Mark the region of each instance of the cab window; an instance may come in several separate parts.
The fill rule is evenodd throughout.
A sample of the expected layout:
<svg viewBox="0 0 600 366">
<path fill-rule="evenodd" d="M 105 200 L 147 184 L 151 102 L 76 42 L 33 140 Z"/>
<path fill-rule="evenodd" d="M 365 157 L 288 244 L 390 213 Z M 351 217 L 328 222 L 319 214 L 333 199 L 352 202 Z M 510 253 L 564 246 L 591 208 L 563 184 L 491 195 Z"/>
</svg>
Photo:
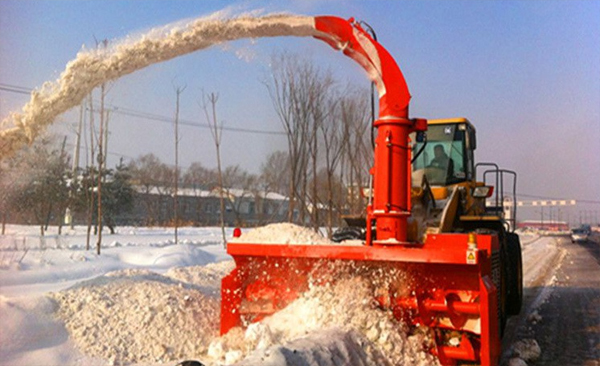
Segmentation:
<svg viewBox="0 0 600 366">
<path fill-rule="evenodd" d="M 420 186 L 424 175 L 427 177 L 428 182 L 432 185 L 446 185 L 458 183 L 467 180 L 468 162 L 468 158 L 465 152 L 465 142 L 466 128 L 460 128 L 461 124 L 449 124 L 445 125 L 429 125 L 427 133 L 427 142 L 415 142 L 412 147 L 412 155 L 415 156 L 419 151 L 423 150 L 417 158 L 412 167 L 413 171 L 413 186 Z"/>
</svg>

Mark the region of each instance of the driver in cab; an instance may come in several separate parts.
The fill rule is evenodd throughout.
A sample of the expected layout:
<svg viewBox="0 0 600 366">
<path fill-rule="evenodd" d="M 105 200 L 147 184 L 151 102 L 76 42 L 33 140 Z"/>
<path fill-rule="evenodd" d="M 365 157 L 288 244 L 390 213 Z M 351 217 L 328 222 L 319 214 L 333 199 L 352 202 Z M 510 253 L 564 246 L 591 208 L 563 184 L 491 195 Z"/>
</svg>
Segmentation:
<svg viewBox="0 0 600 366">
<path fill-rule="evenodd" d="M 454 165 L 453 160 L 449 158 L 444 149 L 443 145 L 439 144 L 434 147 L 434 157 L 431 161 L 429 166 L 440 169 L 446 172 L 446 177 L 451 179 L 454 175 Z"/>
</svg>

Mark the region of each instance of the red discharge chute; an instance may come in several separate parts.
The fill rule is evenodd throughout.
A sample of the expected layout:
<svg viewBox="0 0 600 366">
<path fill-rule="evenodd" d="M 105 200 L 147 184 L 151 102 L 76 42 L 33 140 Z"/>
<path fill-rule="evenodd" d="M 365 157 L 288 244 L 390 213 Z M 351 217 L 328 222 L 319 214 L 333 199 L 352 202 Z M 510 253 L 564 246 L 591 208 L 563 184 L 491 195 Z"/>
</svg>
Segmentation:
<svg viewBox="0 0 600 366">
<path fill-rule="evenodd" d="M 376 84 L 380 96 L 379 111 L 379 120 L 394 118 L 407 118 L 410 95 L 405 79 L 399 67 L 388 51 L 377 42 L 357 23 L 353 19 L 347 20 L 338 17 L 328 16 L 317 16 L 315 20 L 315 28 L 320 31 L 331 36 L 329 37 L 316 37 L 328 43 L 333 49 L 342 50 L 344 54 L 350 57 L 360 64 L 367 72 L 369 76 Z"/>
<path fill-rule="evenodd" d="M 409 159 L 409 149 L 408 136 L 410 132 L 419 129 L 424 130 L 427 126 L 408 119 L 408 110 L 410 95 L 403 75 L 392 56 L 352 19 L 347 20 L 330 16 L 315 17 L 315 28 L 326 35 L 317 37 L 336 49 L 341 50 L 364 68 L 375 83 L 379 94 L 379 119 L 373 122 L 378 131 L 374 155 L 375 159 L 373 170 L 374 195 L 372 204 L 367 208 L 367 240 L 368 244 L 391 243 L 403 243 L 407 241 L 407 218 L 410 214 Z M 371 224 L 375 220 L 377 239 L 372 241 Z"/>
</svg>

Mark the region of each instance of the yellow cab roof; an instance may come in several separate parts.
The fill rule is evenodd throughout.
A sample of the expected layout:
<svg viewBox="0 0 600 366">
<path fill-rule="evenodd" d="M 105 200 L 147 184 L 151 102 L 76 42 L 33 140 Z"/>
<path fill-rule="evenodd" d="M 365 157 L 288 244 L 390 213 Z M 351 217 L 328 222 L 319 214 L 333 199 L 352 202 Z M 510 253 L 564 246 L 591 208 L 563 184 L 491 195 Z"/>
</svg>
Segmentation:
<svg viewBox="0 0 600 366">
<path fill-rule="evenodd" d="M 459 117 L 455 118 L 437 119 L 433 119 L 427 120 L 428 125 L 450 124 L 461 124 L 465 123 L 472 127 L 471 128 L 475 129 L 471 122 L 466 118 L 462 117 Z"/>
</svg>

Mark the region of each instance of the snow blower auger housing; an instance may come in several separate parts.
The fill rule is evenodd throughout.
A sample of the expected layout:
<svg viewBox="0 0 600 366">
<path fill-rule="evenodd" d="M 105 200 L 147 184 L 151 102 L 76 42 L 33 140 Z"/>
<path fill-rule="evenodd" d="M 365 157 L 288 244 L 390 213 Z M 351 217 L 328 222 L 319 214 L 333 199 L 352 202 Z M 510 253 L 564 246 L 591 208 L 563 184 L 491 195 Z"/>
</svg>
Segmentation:
<svg viewBox="0 0 600 366">
<path fill-rule="evenodd" d="M 405 274 L 403 283 L 382 282 L 373 297 L 381 307 L 391 310 L 396 318 L 404 320 L 409 325 L 429 327 L 433 343 L 427 349 L 437 356 L 443 365 L 470 364 L 497 365 L 500 355 L 501 330 L 506 318 L 506 271 L 502 265 L 506 256 L 503 243 L 508 235 L 500 222 L 484 218 L 482 212 L 473 212 L 467 225 L 447 225 L 448 220 L 436 230 L 429 230 L 414 208 L 437 200 L 425 178 L 421 194 L 415 194 L 411 178 L 411 154 L 409 134 L 427 131 L 426 119 L 408 119 L 409 92 L 401 71 L 389 53 L 354 21 L 330 16 L 314 18 L 315 29 L 320 32 L 318 38 L 355 60 L 365 69 L 376 86 L 379 94 L 379 117 L 373 124 L 377 128 L 372 175 L 373 183 L 372 196 L 366 212 L 366 239 L 362 245 L 307 245 L 229 242 L 227 250 L 236 262 L 236 268 L 222 280 L 221 331 L 222 335 L 238 325 L 244 327 L 283 308 L 308 289 L 311 284 L 330 280 L 334 262 L 350 265 L 368 279 L 374 272 L 399 271 Z M 478 201 L 471 186 L 454 187 L 441 216 L 447 217 L 452 208 L 456 211 L 459 192 L 465 193 L 479 203 L 478 207 L 485 206 L 485 197 Z"/>
</svg>

